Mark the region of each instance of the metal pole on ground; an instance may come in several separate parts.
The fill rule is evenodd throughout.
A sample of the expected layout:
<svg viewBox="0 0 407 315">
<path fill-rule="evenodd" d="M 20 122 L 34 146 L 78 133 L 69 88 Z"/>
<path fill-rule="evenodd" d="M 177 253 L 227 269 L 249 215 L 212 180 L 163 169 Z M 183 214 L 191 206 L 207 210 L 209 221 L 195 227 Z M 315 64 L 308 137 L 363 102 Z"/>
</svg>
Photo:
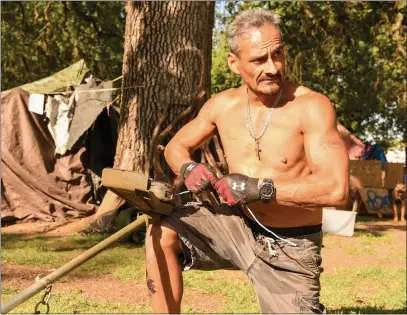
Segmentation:
<svg viewBox="0 0 407 315">
<path fill-rule="evenodd" d="M 39 292 L 54 282 L 78 267 L 104 250 L 110 245 L 138 229 L 146 223 L 150 216 L 143 214 L 137 218 L 137 220 L 133 222 L 96 245 L 72 260 L 45 277 L 38 280 L 32 285 L 19 293 L 1 306 L 1 314 L 5 314 L 7 313 Z"/>
</svg>

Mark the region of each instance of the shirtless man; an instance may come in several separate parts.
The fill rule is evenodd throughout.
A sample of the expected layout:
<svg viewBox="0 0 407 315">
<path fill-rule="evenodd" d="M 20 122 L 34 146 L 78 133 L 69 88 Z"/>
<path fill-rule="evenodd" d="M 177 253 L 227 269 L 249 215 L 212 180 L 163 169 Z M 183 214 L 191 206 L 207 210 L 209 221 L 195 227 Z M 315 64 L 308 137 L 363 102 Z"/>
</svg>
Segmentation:
<svg viewBox="0 0 407 315">
<path fill-rule="evenodd" d="M 253 285 L 263 313 L 284 313 L 323 312 L 323 306 L 319 304 L 321 258 L 320 251 L 322 240 L 321 226 L 323 206 L 342 206 L 347 200 L 349 170 L 347 151 L 337 132 L 334 107 L 326 97 L 307 88 L 284 80 L 284 45 L 278 24 L 280 19 L 277 14 L 261 9 L 250 9 L 239 14 L 228 29 L 229 53 L 227 57 L 231 70 L 242 77 L 245 84 L 239 88 L 227 90 L 211 98 L 203 107 L 197 117 L 182 128 L 166 146 L 165 157 L 174 172 L 182 177 L 187 188 L 196 193 L 213 185 L 225 203 L 216 207 L 206 204 L 194 204 L 174 209 L 170 216 L 163 217 L 161 223 L 150 226 L 146 241 L 147 284 L 155 312 L 179 313 L 183 289 L 181 271 L 193 268 L 208 270 L 224 268 L 238 268 L 245 272 Z M 191 153 L 214 135 L 217 129 L 221 137 L 230 173 L 218 180 L 208 165 L 196 163 L 191 159 Z"/>
</svg>

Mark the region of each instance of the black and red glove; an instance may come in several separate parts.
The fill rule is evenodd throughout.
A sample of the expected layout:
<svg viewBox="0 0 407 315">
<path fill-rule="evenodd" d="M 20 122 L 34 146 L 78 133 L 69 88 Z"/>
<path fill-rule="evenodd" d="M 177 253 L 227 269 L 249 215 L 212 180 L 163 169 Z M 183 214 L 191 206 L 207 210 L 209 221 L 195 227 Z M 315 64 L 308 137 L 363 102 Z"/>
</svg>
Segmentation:
<svg viewBox="0 0 407 315">
<path fill-rule="evenodd" d="M 253 201 L 260 200 L 260 192 L 258 186 L 259 178 L 253 178 L 240 174 L 236 173 L 232 173 L 223 177 L 214 184 L 215 189 L 225 202 L 230 206 L 232 206 L 240 202 L 240 203 L 245 204 Z"/>
<path fill-rule="evenodd" d="M 183 180 L 185 185 L 190 192 L 196 193 L 200 192 L 206 189 L 209 185 L 214 183 L 217 179 L 214 170 L 209 165 L 200 163 L 190 162 L 185 164 L 181 166 L 180 174 Z"/>
</svg>

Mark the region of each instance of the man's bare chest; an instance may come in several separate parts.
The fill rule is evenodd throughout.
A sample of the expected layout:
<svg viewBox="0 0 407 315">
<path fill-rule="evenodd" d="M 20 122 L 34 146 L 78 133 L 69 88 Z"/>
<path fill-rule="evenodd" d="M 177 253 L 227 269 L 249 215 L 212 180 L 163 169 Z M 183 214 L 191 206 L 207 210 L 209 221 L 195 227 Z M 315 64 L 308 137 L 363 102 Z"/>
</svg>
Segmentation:
<svg viewBox="0 0 407 315">
<path fill-rule="evenodd" d="M 258 116 L 250 122 L 245 112 L 236 110 L 232 111 L 225 115 L 217 121 L 217 126 L 225 152 L 227 160 L 231 167 L 240 168 L 237 165 L 242 163 L 251 167 L 268 168 L 277 171 L 287 171 L 304 159 L 304 140 L 301 131 L 299 118 L 294 115 L 287 117 L 286 113 L 282 111 L 275 111 L 268 122 L 260 116 Z M 252 127 L 254 132 L 248 131 Z"/>
</svg>

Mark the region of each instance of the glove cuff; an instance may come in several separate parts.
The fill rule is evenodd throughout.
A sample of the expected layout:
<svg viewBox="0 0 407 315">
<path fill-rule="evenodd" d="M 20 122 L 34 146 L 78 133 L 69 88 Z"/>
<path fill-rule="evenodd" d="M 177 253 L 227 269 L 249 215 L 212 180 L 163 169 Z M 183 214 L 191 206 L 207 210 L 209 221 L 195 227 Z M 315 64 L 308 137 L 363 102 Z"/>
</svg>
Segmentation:
<svg viewBox="0 0 407 315">
<path fill-rule="evenodd" d="M 261 199 L 260 195 L 260 191 L 258 186 L 259 182 L 259 178 L 256 178 L 248 177 L 247 181 L 246 196 L 247 196 L 244 201 L 247 203 L 254 201 L 260 200 Z"/>
<path fill-rule="evenodd" d="M 180 175 L 182 179 L 185 179 L 192 170 L 194 168 L 199 164 L 195 162 L 189 162 L 182 165 L 180 171 Z"/>
</svg>

